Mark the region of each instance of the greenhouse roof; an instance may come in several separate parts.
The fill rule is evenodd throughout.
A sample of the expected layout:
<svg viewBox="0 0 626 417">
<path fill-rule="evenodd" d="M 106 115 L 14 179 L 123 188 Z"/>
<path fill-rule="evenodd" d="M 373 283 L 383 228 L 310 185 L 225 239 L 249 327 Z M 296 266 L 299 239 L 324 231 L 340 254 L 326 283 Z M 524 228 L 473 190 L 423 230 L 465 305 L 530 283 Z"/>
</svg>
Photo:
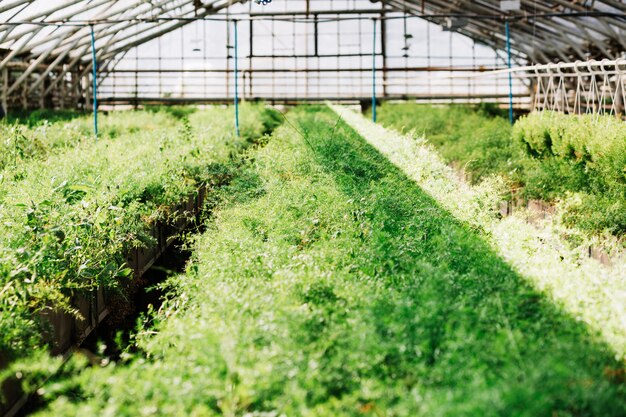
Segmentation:
<svg viewBox="0 0 626 417">
<path fill-rule="evenodd" d="M 91 52 L 90 25 L 94 30 L 100 62 L 107 62 L 138 45 L 177 29 L 197 19 L 226 19 L 225 11 L 236 4 L 249 2 L 242 0 L 10 0 L 0 2 L 0 69 L 8 64 L 17 65 L 65 64 L 71 67 L 89 60 Z M 618 58 L 626 49 L 626 3 L 620 0 L 555 0 L 538 2 L 534 0 L 508 1 L 489 0 L 465 1 L 422 0 L 371 0 L 370 12 L 380 10 L 381 15 L 391 19 L 398 12 L 418 16 L 499 50 L 506 49 L 506 35 L 502 29 L 504 20 L 511 22 L 511 48 L 523 61 L 541 62 L 581 60 L 591 58 Z M 359 11 L 348 8 L 328 10 L 329 1 L 306 1 L 306 8 L 282 18 L 305 18 L 325 10 L 325 18 L 340 19 Z M 281 0 L 276 0 L 260 13 L 236 16 L 241 20 L 268 18 Z"/>
</svg>

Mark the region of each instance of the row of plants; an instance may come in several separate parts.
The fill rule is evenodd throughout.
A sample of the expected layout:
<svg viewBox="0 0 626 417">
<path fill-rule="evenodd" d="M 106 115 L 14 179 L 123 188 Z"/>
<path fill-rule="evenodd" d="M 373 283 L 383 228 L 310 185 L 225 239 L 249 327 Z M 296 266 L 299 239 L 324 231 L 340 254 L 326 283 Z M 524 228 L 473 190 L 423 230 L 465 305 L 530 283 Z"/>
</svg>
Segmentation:
<svg viewBox="0 0 626 417">
<path fill-rule="evenodd" d="M 626 358 L 626 329 L 624 325 L 624 304 L 620 298 L 626 293 L 626 282 L 623 278 L 624 272 L 620 266 L 604 268 L 584 254 L 570 247 L 560 229 L 547 227 L 537 228 L 518 215 L 502 218 L 498 205 L 507 185 L 500 176 L 489 178 L 476 185 L 460 182 L 453 169 L 445 163 L 437 151 L 424 139 L 416 139 L 372 123 L 361 115 L 334 105 L 333 109 L 373 147 L 403 172 L 442 207 L 466 226 L 480 231 L 494 251 L 530 284 L 571 317 L 582 324 L 600 340 L 607 344 L 619 360 Z"/>
<path fill-rule="evenodd" d="M 113 288 L 130 277 L 132 272 L 125 264 L 127 255 L 132 248 L 153 245 L 150 229 L 155 223 L 173 221 L 171 208 L 203 185 L 209 186 L 221 176 L 221 164 L 264 135 L 272 126 L 263 123 L 264 107 L 251 105 L 244 108 L 242 122 L 242 138 L 234 137 L 232 125 L 232 109 L 216 107 L 194 113 L 179 120 L 163 112 L 131 112 L 115 114 L 103 120 L 104 131 L 119 126 L 123 133 L 113 139 L 102 139 L 97 143 L 89 136 L 80 140 L 83 144 L 64 148 L 45 157 L 31 159 L 0 171 L 0 309 L 0 353 L 10 357 L 18 356 L 43 343 L 41 314 L 55 309 L 78 315 L 71 301 L 75 295 L 102 287 Z"/>
<path fill-rule="evenodd" d="M 22 117 L 6 119 L 0 122 L 0 170 L 11 170 L 32 159 L 41 160 L 75 146 L 90 147 L 94 142 L 92 117 L 83 113 L 71 112 L 36 111 Z M 154 131 L 168 127 L 173 128 L 178 122 L 176 116 L 163 108 L 155 108 L 145 112 L 114 112 L 100 115 L 100 138 L 105 140 L 110 139 L 144 130 Z"/>
<path fill-rule="evenodd" d="M 206 233 L 195 239 L 195 253 L 186 274 L 170 279 L 165 287 L 169 295 L 161 311 L 147 318 L 136 339 L 139 353 L 127 354 L 122 362 L 88 368 L 79 357 L 65 368 L 70 377 L 49 383 L 41 392 L 52 404 L 38 415 L 52 415 L 327 416 L 624 416 L 626 392 L 620 364 L 606 346 L 590 335 L 583 324 L 569 317 L 534 290 L 490 248 L 487 233 L 459 222 L 327 108 L 309 107 L 291 111 L 289 124 L 278 129 L 267 146 L 248 155 L 247 164 L 233 172 L 233 181 L 215 196 L 215 211 Z"/>
<path fill-rule="evenodd" d="M 490 176 L 497 175 L 504 177 L 517 196 L 526 199 L 538 199 L 556 203 L 563 224 L 593 235 L 608 233 L 622 238 L 626 229 L 626 124 L 611 117 L 575 116 L 554 113 L 532 114 L 520 118 L 512 129 L 507 120 L 488 106 L 473 107 L 453 106 L 430 106 L 411 104 L 385 104 L 380 108 L 379 119 L 384 125 L 425 137 L 441 154 L 447 162 L 458 164 L 469 172 L 473 183 L 477 183 Z"/>
<path fill-rule="evenodd" d="M 421 105 L 409 103 L 396 104 L 386 103 L 379 107 L 378 120 L 382 125 L 394 128 L 404 133 L 410 133 L 420 137 L 425 137 L 438 151 L 448 163 L 456 163 L 470 174 L 472 182 L 477 183 L 490 175 L 503 174 L 519 182 L 521 166 L 517 162 L 522 156 L 521 147 L 516 147 L 511 140 L 511 126 L 508 119 L 499 114 L 492 106 L 485 105 L 474 107 L 457 105 L 441 106 Z"/>
<path fill-rule="evenodd" d="M 566 224 L 593 231 L 608 231 L 618 236 L 623 236 L 626 232 L 626 124 L 620 120 L 607 116 L 601 117 L 589 115 L 573 116 L 557 113 L 534 113 L 519 119 L 513 130 L 513 142 L 523 146 L 531 161 L 527 166 L 529 180 L 525 181 L 528 195 L 554 200 L 560 200 L 563 208 L 563 218 Z"/>
</svg>

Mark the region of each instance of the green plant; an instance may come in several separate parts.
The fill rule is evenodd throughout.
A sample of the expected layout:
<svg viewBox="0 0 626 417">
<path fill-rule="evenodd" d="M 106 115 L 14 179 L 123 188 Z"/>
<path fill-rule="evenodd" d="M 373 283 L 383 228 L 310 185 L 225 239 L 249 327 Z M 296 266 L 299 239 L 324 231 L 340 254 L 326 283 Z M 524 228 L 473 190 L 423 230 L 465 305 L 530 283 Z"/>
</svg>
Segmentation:
<svg viewBox="0 0 626 417">
<path fill-rule="evenodd" d="M 626 124 L 612 117 L 582 116 L 572 116 L 556 113 L 534 113 L 520 119 L 516 125 L 513 134 L 514 140 L 524 146 L 530 157 L 525 163 L 525 177 L 526 191 L 528 195 L 545 199 L 562 201 L 563 218 L 568 225 L 595 232 L 607 231 L 617 236 L 623 236 L 626 225 L 624 217 L 619 214 L 626 211 Z"/>
<path fill-rule="evenodd" d="M 0 351 L 10 355 L 23 354 L 24 347 L 42 343 L 39 313 L 52 309 L 60 309 L 72 314 L 79 314 L 70 302 L 74 295 L 100 287 L 115 287 L 129 277 L 130 271 L 125 267 L 126 256 L 131 248 L 152 244 L 150 228 L 157 221 L 173 221 L 172 207 L 204 185 L 213 181 L 211 166 L 218 161 L 226 161 L 234 151 L 245 149 L 248 138 L 235 138 L 230 120 L 231 109 L 216 107 L 177 121 L 169 116 L 144 112 L 130 112 L 113 115 L 103 120 L 103 132 L 115 125 L 123 133 L 113 141 L 104 139 L 96 143 L 90 138 L 82 138 L 73 146 L 63 147 L 38 158 L 23 158 L 0 173 L 0 285 Z M 261 134 L 264 128 L 260 120 L 263 106 L 246 106 L 243 125 L 249 134 Z"/>
<path fill-rule="evenodd" d="M 298 131 L 284 125 L 267 147 L 257 150 L 237 172 L 237 179 L 224 189 L 206 233 L 196 239 L 194 257 L 186 274 L 171 279 L 166 286 L 169 296 L 152 328 L 140 329 L 137 341 L 141 352 L 118 364 L 82 370 L 65 382 L 47 385 L 45 397 L 53 403 L 40 415 L 156 415 L 235 416 L 239 415 L 334 416 L 388 415 L 393 416 L 528 416 L 623 415 L 626 406 L 622 363 L 583 326 L 534 290 L 491 249 L 488 234 L 456 219 L 327 108 L 313 107 L 291 111 L 288 118 Z M 436 174 L 422 176 L 433 188 L 441 185 Z"/>
<path fill-rule="evenodd" d="M 198 108 L 193 106 L 180 106 L 176 105 L 168 106 L 164 105 L 158 106 L 151 105 L 147 105 L 143 108 L 147 111 L 155 113 L 162 112 L 168 114 L 177 119 L 183 119 L 198 111 Z"/>
<path fill-rule="evenodd" d="M 493 105 L 482 105 L 476 109 L 464 106 L 436 106 L 409 104 L 384 104 L 379 111 L 379 120 L 385 126 L 393 127 L 405 133 L 411 133 L 418 137 L 425 137 L 442 155 L 447 162 L 458 164 L 471 174 L 471 182 L 477 183 L 491 175 L 504 174 L 514 182 L 519 181 L 519 149 L 510 141 L 511 127 L 507 119 L 501 117 Z"/>
<path fill-rule="evenodd" d="M 626 210 L 626 124 L 612 117 L 574 116 L 557 113 L 534 113 L 520 118 L 512 130 L 505 118 L 501 117 L 493 106 L 483 105 L 477 109 L 457 106 L 429 106 L 410 104 L 385 104 L 380 108 L 379 119 L 383 125 L 424 137 L 437 149 L 448 163 L 453 163 L 469 172 L 472 183 L 476 184 L 492 175 L 498 175 L 504 178 L 520 198 L 540 199 L 555 203 L 561 211 L 559 217 L 565 225 L 592 235 L 609 233 L 621 238 L 626 227 L 619 213 Z"/>
</svg>

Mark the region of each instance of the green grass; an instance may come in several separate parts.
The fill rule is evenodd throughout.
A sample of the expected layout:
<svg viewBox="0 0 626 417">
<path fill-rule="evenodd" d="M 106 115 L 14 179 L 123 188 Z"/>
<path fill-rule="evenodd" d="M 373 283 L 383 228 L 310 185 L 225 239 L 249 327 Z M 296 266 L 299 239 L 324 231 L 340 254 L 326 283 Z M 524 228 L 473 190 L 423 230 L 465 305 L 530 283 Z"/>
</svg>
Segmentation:
<svg viewBox="0 0 626 417">
<path fill-rule="evenodd" d="M 385 126 L 392 127 L 404 133 L 412 133 L 420 137 L 425 137 L 440 153 L 446 162 L 458 164 L 471 174 L 472 182 L 477 183 L 490 175 L 503 174 L 515 181 L 519 181 L 521 150 L 511 140 L 511 127 L 509 121 L 494 111 L 488 111 L 490 107 L 476 109 L 466 106 L 436 106 L 409 104 L 385 104 L 378 110 L 378 121 Z"/>
<path fill-rule="evenodd" d="M 27 159 L 0 172 L 0 352 L 11 357 L 22 356 L 31 349 L 43 345 L 41 312 L 51 309 L 60 309 L 72 314 L 78 314 L 71 302 L 74 296 L 101 286 L 110 288 L 128 280 L 131 271 L 125 265 L 127 253 L 133 248 L 153 244 L 149 229 L 157 222 L 174 222 L 170 208 L 194 192 L 203 184 L 211 185 L 222 164 L 260 138 L 267 129 L 260 115 L 266 111 L 260 106 L 246 106 L 243 110 L 241 139 L 234 137 L 232 125 L 232 109 L 217 107 L 191 114 L 179 120 L 165 113 L 135 112 L 119 113 L 103 119 L 103 133 L 114 129 L 121 134 L 113 139 L 103 136 L 97 144 L 88 136 L 78 133 L 74 146 L 61 147 L 49 154 Z M 64 127 L 54 125 L 55 135 L 46 136 L 54 142 Z"/>
<path fill-rule="evenodd" d="M 12 111 L 2 122 L 8 122 L 12 124 L 16 123 L 25 125 L 32 128 L 44 124 L 53 124 L 59 122 L 63 123 L 77 119 L 91 118 L 90 114 L 86 112 L 70 109 L 62 110 L 40 109 L 39 110 L 29 111 Z"/>
<path fill-rule="evenodd" d="M 41 111 L 32 113 L 25 119 L 8 119 L 0 122 L 0 171 L 12 171 L 31 160 L 43 160 L 77 146 L 88 147 L 94 144 L 92 116 L 74 112 L 59 112 Z M 135 134 L 140 131 L 149 131 L 155 133 L 166 128 L 175 128 L 178 122 L 176 118 L 164 112 L 152 113 L 140 112 L 115 112 L 105 115 L 100 115 L 100 140 L 114 139 L 129 134 Z M 3 173 L 0 176 L 0 184 L 7 175 Z"/>
<path fill-rule="evenodd" d="M 169 300 L 138 336 L 140 353 L 116 365 L 83 369 L 79 360 L 71 364 L 77 376 L 46 386 L 46 397 L 53 401 L 43 415 L 330 416 L 623 416 L 626 411 L 626 387 L 623 381 L 623 364 L 614 360 L 612 351 L 586 329 L 534 290 L 490 248 L 486 232 L 458 221 L 325 107 L 294 110 L 289 117 L 305 138 L 286 126 L 279 129 L 267 147 L 251 154 L 236 179 L 215 198 L 216 215 L 205 234 L 197 238 L 194 258 L 186 274 L 169 281 Z"/>
<path fill-rule="evenodd" d="M 473 184 L 493 175 L 503 176 L 518 196 L 527 199 L 539 199 L 556 203 L 562 224 L 592 235 L 606 234 L 623 238 L 626 228 L 626 124 L 609 117 L 603 117 L 598 121 L 592 116 L 570 116 L 556 113 L 534 114 L 520 118 L 512 130 L 506 119 L 484 109 L 456 106 L 439 107 L 411 104 L 385 104 L 380 109 L 379 120 L 384 125 L 425 137 L 438 151 L 447 163 L 456 163 L 469 172 Z"/>
<path fill-rule="evenodd" d="M 624 360 L 626 356 L 626 283 L 623 279 L 626 265 L 618 263 L 611 267 L 604 267 L 577 250 L 569 248 L 559 230 L 549 227 L 537 227 L 527 222 L 520 212 L 502 219 L 497 207 L 504 183 L 500 178 L 496 177 L 474 186 L 459 181 L 453 170 L 444 163 L 440 156 L 424 139 L 418 140 L 374 124 L 359 114 L 337 106 L 331 107 L 369 143 L 447 210 L 457 219 L 472 228 L 480 231 L 486 242 L 532 286 L 578 321 L 583 323 L 611 347 L 617 358 Z"/>
</svg>

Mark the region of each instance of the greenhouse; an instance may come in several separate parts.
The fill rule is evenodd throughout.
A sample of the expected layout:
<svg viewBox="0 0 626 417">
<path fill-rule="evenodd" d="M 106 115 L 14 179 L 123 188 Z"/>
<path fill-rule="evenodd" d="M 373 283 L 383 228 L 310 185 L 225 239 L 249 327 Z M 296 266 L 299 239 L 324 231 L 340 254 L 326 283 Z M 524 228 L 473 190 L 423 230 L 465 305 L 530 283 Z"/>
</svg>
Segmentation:
<svg viewBox="0 0 626 417">
<path fill-rule="evenodd" d="M 0 0 L 0 416 L 453 417 L 626 417 L 626 3 L 622 0 L 250 0 Z"/>
</svg>

